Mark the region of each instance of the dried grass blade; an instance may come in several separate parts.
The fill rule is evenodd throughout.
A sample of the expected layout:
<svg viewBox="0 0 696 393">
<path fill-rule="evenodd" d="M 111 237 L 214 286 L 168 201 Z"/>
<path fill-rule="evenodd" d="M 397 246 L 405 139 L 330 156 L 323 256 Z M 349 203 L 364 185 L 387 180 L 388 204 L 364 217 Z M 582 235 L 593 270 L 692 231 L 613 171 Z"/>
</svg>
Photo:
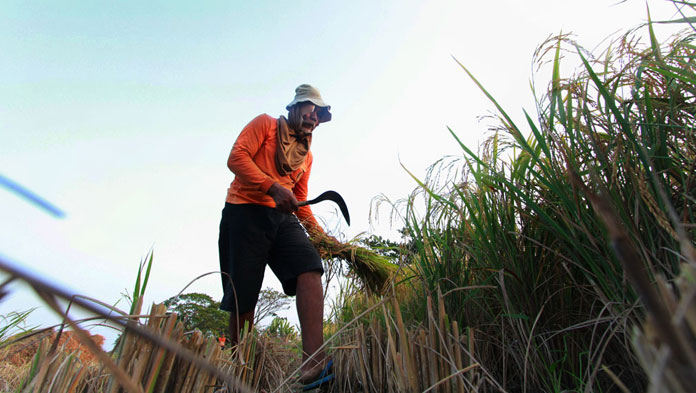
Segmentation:
<svg viewBox="0 0 696 393">
<path fill-rule="evenodd" d="M 215 359 L 216 351 L 219 351 L 219 345 L 213 337 L 210 337 L 203 343 L 202 348 L 204 348 L 203 354 L 204 358 L 212 362 Z M 198 392 L 202 391 L 204 387 L 208 384 L 208 381 L 211 376 L 207 373 L 203 372 L 199 372 L 192 386 L 192 392 Z"/>
<path fill-rule="evenodd" d="M 409 333 L 405 326 L 399 304 L 397 300 L 394 286 L 392 284 L 394 314 L 395 312 L 397 327 L 399 336 L 401 353 L 403 360 L 404 371 L 408 380 L 409 391 L 414 392 L 418 391 L 417 371 L 414 365 L 414 361 L 412 351 L 412 343 L 408 341 Z"/>
<path fill-rule="evenodd" d="M 82 383 L 82 378 L 85 372 L 86 368 L 84 367 L 80 367 L 76 375 L 73 379 L 72 381 L 65 391 L 68 393 L 72 393 L 76 391 L 78 384 Z"/>
<path fill-rule="evenodd" d="M 467 327 L 467 336 L 468 348 L 469 364 L 474 364 L 475 362 L 474 356 L 475 346 L 474 331 L 471 327 Z M 474 384 L 475 371 L 473 368 L 468 374 L 469 383 Z"/>
<path fill-rule="evenodd" d="M 149 376 L 145 386 L 148 393 L 154 392 L 158 379 L 166 376 L 161 375 L 161 371 L 165 361 L 166 350 L 162 347 L 158 347 L 151 363 L 151 368 L 149 372 Z M 160 333 L 164 337 L 170 338 L 176 322 L 176 318 L 169 317 L 164 322 L 164 326 Z M 166 311 L 166 307 L 162 304 L 156 310 L 155 316 L 163 315 Z"/>
<path fill-rule="evenodd" d="M 5 258 L 0 255 L 0 269 L 26 282 L 38 293 L 50 294 L 52 296 L 70 301 L 82 309 L 126 329 L 174 352 L 179 356 L 194 364 L 198 367 L 207 371 L 243 392 L 250 392 L 249 388 L 241 384 L 231 375 L 222 373 L 218 368 L 200 359 L 193 353 L 187 350 L 177 343 L 164 339 L 142 327 L 137 325 L 127 325 L 119 317 L 115 317 L 112 312 L 101 309 L 67 291 L 62 289 L 42 278 L 34 275 L 12 264 Z"/>
<path fill-rule="evenodd" d="M 165 359 L 162 368 L 160 372 L 160 376 L 157 381 L 156 386 L 154 391 L 157 393 L 164 393 L 165 390 L 168 383 L 172 377 L 172 373 L 176 358 L 176 353 L 167 350 Z M 184 326 L 182 322 L 178 321 L 176 313 L 169 316 L 168 322 L 171 321 L 175 326 L 172 334 L 169 338 L 176 342 L 182 342 Z"/>
<path fill-rule="evenodd" d="M 457 321 L 453 321 L 452 324 L 453 346 L 452 351 L 453 349 L 455 365 L 456 369 L 463 369 L 463 363 L 461 349 L 461 345 L 459 327 Z M 464 388 L 463 381 L 461 381 L 459 377 L 455 381 L 455 386 L 458 393 L 464 393 Z"/>
<path fill-rule="evenodd" d="M 428 356 L 425 349 L 427 342 L 426 334 L 424 329 L 419 329 L 418 334 L 418 342 L 419 354 L 420 358 L 418 363 L 421 365 L 421 379 L 422 383 L 419 388 L 432 384 L 429 381 L 430 372 L 429 374 L 429 367 Z"/>
<path fill-rule="evenodd" d="M 405 378 L 402 362 L 398 352 L 396 343 L 391 332 L 391 326 L 390 319 L 385 306 L 382 306 L 386 323 L 387 339 L 387 346 L 389 349 L 391 354 L 391 358 L 387 357 L 387 361 L 393 362 L 394 367 L 394 371 L 396 375 L 396 380 L 399 391 L 406 391 L 408 385 L 405 380 L 404 376 Z"/>
<path fill-rule="evenodd" d="M 180 386 L 182 392 L 190 392 L 193 385 L 194 380 L 198 372 L 198 369 L 192 365 L 190 365 Z M 195 330 L 189 342 L 190 349 L 197 355 L 198 355 L 200 347 L 202 343 L 203 339 L 202 333 L 198 330 Z"/>
<path fill-rule="evenodd" d="M 481 366 L 477 363 L 473 364 L 468 366 L 449 375 L 444 378 L 441 379 L 429 387 L 425 390 L 422 392 L 424 393 L 428 392 L 434 389 L 440 385 L 448 381 L 452 378 L 459 375 L 467 372 Z"/>
<path fill-rule="evenodd" d="M 120 384 L 124 386 L 128 391 L 135 393 L 143 393 L 142 389 L 137 382 L 124 372 L 121 368 L 117 366 L 108 354 L 107 354 L 92 341 L 87 333 L 72 320 L 68 315 L 64 314 L 56 302 L 54 297 L 49 294 L 41 292 L 37 290 L 37 292 L 52 309 L 57 313 L 68 323 L 75 333 L 78 338 L 99 360 L 103 364 L 112 372 Z"/>
<path fill-rule="evenodd" d="M 450 353 L 450 347 L 448 331 L 447 327 L 448 323 L 446 322 L 447 316 L 445 311 L 444 300 L 440 288 L 437 288 L 438 302 L 438 317 L 439 327 L 438 336 L 440 339 L 439 353 L 441 354 L 439 362 L 440 368 L 439 376 L 448 375 L 453 371 L 451 364 L 455 364 Z M 448 378 L 445 382 L 445 391 L 451 391 L 450 381 Z M 449 356 L 449 362 L 445 357 L 445 356 Z"/>
<path fill-rule="evenodd" d="M 370 385 L 374 386 L 370 380 L 368 380 L 368 357 L 369 349 L 367 346 L 367 342 L 365 339 L 364 329 L 362 325 L 358 325 L 356 329 L 358 338 L 358 342 L 360 346 L 358 354 L 357 368 L 359 369 L 361 381 L 364 388 L 367 389 Z"/>
</svg>

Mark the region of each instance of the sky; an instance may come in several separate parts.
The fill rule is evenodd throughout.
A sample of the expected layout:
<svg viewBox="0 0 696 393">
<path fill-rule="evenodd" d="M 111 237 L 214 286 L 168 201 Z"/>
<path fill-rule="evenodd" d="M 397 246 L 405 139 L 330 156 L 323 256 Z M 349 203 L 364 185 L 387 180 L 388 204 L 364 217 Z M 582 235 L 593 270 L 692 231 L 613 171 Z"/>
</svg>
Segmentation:
<svg viewBox="0 0 696 393">
<path fill-rule="evenodd" d="M 388 0 L 358 0 L 343 2 L 200 1 L 2 1 L 0 9 L 0 174 L 35 192 L 66 213 L 60 220 L 0 187 L 0 256 L 66 289 L 127 309 L 122 293 L 131 293 L 139 262 L 153 249 L 155 258 L 144 303 L 160 302 L 177 294 L 199 275 L 218 270 L 217 240 L 220 215 L 233 174 L 226 167 L 227 156 L 242 127 L 258 114 L 283 115 L 299 83 L 313 84 L 332 107 L 333 120 L 318 127 L 313 140 L 314 165 L 310 182 L 310 198 L 330 189 L 341 193 L 349 206 L 352 225 L 347 227 L 331 202 L 315 205 L 314 212 L 335 236 L 345 241 L 359 235 L 376 234 L 397 240 L 398 221 L 391 223 L 389 209 L 383 207 L 375 219 L 373 199 L 381 195 L 396 202 L 418 187 L 404 168 L 423 178 L 429 165 L 446 156 L 463 154 L 448 130 L 449 126 L 473 151 L 489 134 L 490 120 L 481 120 L 495 109 L 456 62 L 464 64 L 520 124 L 524 109 L 534 112 L 531 79 L 542 92 L 549 76 L 536 74 L 531 60 L 536 47 L 552 34 L 572 33 L 579 44 L 590 50 L 647 19 L 646 4 L 641 1 L 500 0 L 492 2 Z M 12 283 L 9 295 L 0 301 L 0 314 L 37 307 L 29 322 L 45 326 L 59 321 L 24 285 Z M 219 300 L 222 292 L 219 277 L 212 275 L 194 282 L 185 292 L 204 292 Z M 649 1 L 652 19 L 667 19 L 675 15 L 670 1 Z M 269 270 L 264 285 L 280 289 Z M 568 75 L 574 67 L 571 60 L 560 67 Z M 294 307 L 285 314 L 294 322 Z"/>
</svg>

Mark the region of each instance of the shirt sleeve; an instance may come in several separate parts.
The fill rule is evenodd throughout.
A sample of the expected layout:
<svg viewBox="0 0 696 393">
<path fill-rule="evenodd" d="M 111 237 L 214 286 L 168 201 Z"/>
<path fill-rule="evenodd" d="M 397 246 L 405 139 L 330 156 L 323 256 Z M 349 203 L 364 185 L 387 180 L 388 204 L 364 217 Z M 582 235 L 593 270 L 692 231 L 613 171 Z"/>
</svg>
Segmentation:
<svg viewBox="0 0 696 393">
<path fill-rule="evenodd" d="M 324 231 L 318 223 L 309 205 L 305 205 L 300 207 L 296 213 L 298 218 L 308 232 L 317 232 L 321 234 L 325 233 Z M 295 185 L 293 191 L 298 201 L 303 201 L 307 200 L 308 192 L 308 182 L 310 175 L 313 161 L 313 157 L 310 152 L 308 157 L 307 170 Z"/>
<path fill-rule="evenodd" d="M 255 186 L 265 194 L 275 181 L 272 177 L 262 171 L 253 160 L 254 157 L 264 142 L 267 136 L 269 131 L 273 126 L 273 118 L 265 114 L 258 116 L 246 125 L 235 142 L 232 149 L 227 162 L 228 168 L 245 183 Z"/>
</svg>

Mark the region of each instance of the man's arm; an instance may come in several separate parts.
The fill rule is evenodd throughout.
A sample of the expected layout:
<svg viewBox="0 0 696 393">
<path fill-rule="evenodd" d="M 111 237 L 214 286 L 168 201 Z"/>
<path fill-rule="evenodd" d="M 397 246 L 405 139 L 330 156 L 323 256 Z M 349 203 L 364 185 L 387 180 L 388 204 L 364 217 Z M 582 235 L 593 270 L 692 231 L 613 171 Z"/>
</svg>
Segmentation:
<svg viewBox="0 0 696 393">
<path fill-rule="evenodd" d="M 293 192 L 283 187 L 272 178 L 261 170 L 253 160 L 254 155 L 255 156 L 267 137 L 269 131 L 274 125 L 275 119 L 267 115 L 258 116 L 245 126 L 236 141 L 229 156 L 227 164 L 229 169 L 244 182 L 258 187 L 259 190 L 271 196 L 274 200 L 278 209 L 287 213 L 295 212 L 298 208 L 298 202 Z"/>
<path fill-rule="evenodd" d="M 296 215 L 308 232 L 315 233 L 324 234 L 325 232 L 318 223 L 309 205 L 305 205 L 296 210 Z M 297 200 L 306 201 L 308 194 L 308 182 L 311 172 L 313 161 L 313 156 L 310 154 L 307 166 L 307 170 L 297 183 L 294 185 L 293 192 Z"/>
<path fill-rule="evenodd" d="M 245 126 L 235 143 L 228 158 L 227 165 L 230 170 L 245 183 L 257 186 L 260 191 L 267 193 L 275 181 L 274 179 L 262 171 L 256 164 L 253 159 L 266 138 L 269 129 L 273 127 L 273 122 L 276 120 L 267 115 L 260 115 L 255 118 Z"/>
</svg>

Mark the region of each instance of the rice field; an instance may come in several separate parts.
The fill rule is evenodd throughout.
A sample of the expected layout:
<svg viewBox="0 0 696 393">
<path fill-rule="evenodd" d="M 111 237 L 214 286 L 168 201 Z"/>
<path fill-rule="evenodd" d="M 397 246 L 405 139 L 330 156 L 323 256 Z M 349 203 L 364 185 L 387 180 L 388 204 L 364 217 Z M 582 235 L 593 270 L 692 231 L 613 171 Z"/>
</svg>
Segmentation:
<svg viewBox="0 0 696 393">
<path fill-rule="evenodd" d="M 435 163 L 425 179 L 414 177 L 415 192 L 399 201 L 381 200 L 375 208 L 401 218 L 402 241 L 390 243 L 389 251 L 356 242 L 341 245 L 318 237 L 312 239 L 326 263 L 348 271 L 325 329 L 325 346 L 335 361 L 336 380 L 326 392 L 687 392 L 696 386 L 696 140 L 696 88 L 695 3 L 675 2 L 682 9 L 684 31 L 671 38 L 656 37 L 650 23 L 627 32 L 598 52 L 589 52 L 565 34 L 549 38 L 538 47 L 534 60 L 552 67 L 548 87 L 536 93 L 537 106 L 526 113 L 526 124 L 516 124 L 464 64 L 459 64 L 497 109 L 497 125 L 482 146 L 473 147 L 462 144 L 457 130 L 450 130 L 463 155 Z M 157 304 L 141 316 L 143 296 L 153 258 L 140 266 L 130 311 L 108 318 L 124 331 L 114 351 L 108 354 L 87 343 L 90 336 L 66 316 L 66 323 L 95 353 L 95 360 L 85 364 L 76 353 L 44 339 L 24 368 L 0 369 L 0 390 L 16 392 L 276 392 L 299 391 L 294 379 L 300 367 L 297 337 L 281 341 L 261 331 L 249 332 L 237 348 L 221 348 L 214 339 L 197 332 L 186 335 L 178 318 Z M 27 281 L 59 313 L 55 299 L 63 296 L 49 286 L 15 274 L 14 278 Z M 560 63 L 573 55 L 583 66 L 569 76 L 560 74 Z M 6 340 L 0 331 L 0 355 L 22 339 Z M 75 304 L 106 318 L 91 302 L 76 300 Z M 638 33 L 646 33 L 650 42 L 641 43 Z"/>
</svg>

